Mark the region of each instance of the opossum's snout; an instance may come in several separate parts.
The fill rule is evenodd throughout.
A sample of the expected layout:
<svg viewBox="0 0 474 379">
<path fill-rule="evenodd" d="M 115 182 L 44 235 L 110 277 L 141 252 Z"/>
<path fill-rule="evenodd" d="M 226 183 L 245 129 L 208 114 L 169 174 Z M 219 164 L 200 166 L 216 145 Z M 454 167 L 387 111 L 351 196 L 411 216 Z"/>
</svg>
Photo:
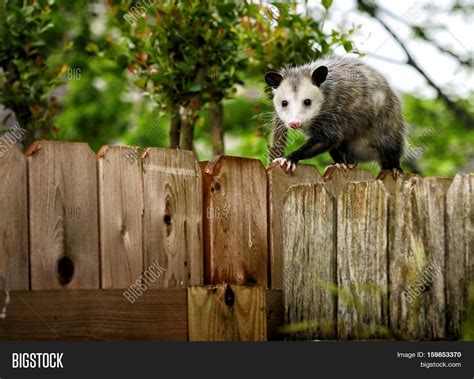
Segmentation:
<svg viewBox="0 0 474 379">
<path fill-rule="evenodd" d="M 302 124 L 301 120 L 292 120 L 288 122 L 288 124 L 289 128 L 296 129 L 300 128 L 302 125 Z"/>
</svg>

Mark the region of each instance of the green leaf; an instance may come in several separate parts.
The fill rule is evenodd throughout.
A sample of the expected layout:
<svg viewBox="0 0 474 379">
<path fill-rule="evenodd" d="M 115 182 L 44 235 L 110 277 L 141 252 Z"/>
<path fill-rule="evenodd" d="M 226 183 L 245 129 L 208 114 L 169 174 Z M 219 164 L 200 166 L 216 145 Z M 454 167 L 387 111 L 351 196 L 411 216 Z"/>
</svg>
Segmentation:
<svg viewBox="0 0 474 379">
<path fill-rule="evenodd" d="M 332 4 L 332 0 L 322 0 L 322 4 L 326 10 L 328 10 Z"/>
<path fill-rule="evenodd" d="M 217 7 L 218 10 L 220 15 L 226 15 L 234 10 L 235 6 L 235 4 L 233 3 L 229 3 L 225 4 L 218 4 Z"/>
<path fill-rule="evenodd" d="M 201 85 L 199 83 L 195 82 L 191 83 L 188 87 L 188 90 L 192 92 L 197 92 L 201 90 Z"/>
<path fill-rule="evenodd" d="M 353 47 L 352 44 L 353 43 L 349 41 L 345 41 L 343 44 L 343 46 L 346 52 L 348 52 L 352 51 Z"/>
</svg>

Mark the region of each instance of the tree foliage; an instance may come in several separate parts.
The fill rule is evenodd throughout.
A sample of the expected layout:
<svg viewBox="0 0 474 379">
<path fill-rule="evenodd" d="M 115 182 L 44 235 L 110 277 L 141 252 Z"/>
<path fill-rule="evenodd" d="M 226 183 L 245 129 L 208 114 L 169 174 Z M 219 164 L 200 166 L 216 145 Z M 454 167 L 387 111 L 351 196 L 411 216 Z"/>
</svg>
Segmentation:
<svg viewBox="0 0 474 379">
<path fill-rule="evenodd" d="M 181 140 L 171 135 L 172 144 L 191 150 L 195 123 L 198 110 L 210 103 L 219 102 L 230 95 L 234 85 L 243 81 L 239 78 L 246 66 L 246 57 L 240 48 L 239 23 L 246 3 L 233 1 L 217 1 L 205 2 L 194 0 L 184 1 L 164 1 L 145 8 L 129 23 L 121 23 L 123 38 L 130 47 L 129 62 L 129 71 L 133 73 L 136 85 L 141 88 L 168 114 L 181 115 L 172 133 L 181 135 Z M 128 10 L 123 6 L 114 12 L 119 16 L 130 21 Z"/>
<path fill-rule="evenodd" d="M 58 37 L 54 30 L 52 19 L 55 4 L 45 1 L 39 1 L 26 4 L 21 1 L 12 1 L 7 4 L 0 14 L 0 104 L 15 111 L 16 116 L 21 125 L 28 128 L 27 138 L 31 142 L 35 137 L 48 136 L 52 129 L 52 119 L 56 112 L 57 106 L 57 100 L 54 96 L 50 96 L 50 92 L 58 83 L 58 79 L 64 72 L 65 67 L 61 65 L 51 66 L 49 59 L 58 41 Z M 7 120 L 0 120 L 3 124 Z"/>
<path fill-rule="evenodd" d="M 330 33 L 324 33 L 323 27 L 330 4 L 328 1 L 318 15 L 308 15 L 299 13 L 295 11 L 297 4 L 296 0 L 288 2 L 275 2 L 270 6 L 265 6 L 258 4 L 249 4 L 241 26 L 244 37 L 251 70 L 258 74 L 273 69 L 278 69 L 287 65 L 300 65 L 332 53 L 336 47 L 343 46 L 346 51 L 351 53 L 354 49 L 350 37 L 357 28 L 353 27 L 346 31 L 333 29 Z"/>
</svg>

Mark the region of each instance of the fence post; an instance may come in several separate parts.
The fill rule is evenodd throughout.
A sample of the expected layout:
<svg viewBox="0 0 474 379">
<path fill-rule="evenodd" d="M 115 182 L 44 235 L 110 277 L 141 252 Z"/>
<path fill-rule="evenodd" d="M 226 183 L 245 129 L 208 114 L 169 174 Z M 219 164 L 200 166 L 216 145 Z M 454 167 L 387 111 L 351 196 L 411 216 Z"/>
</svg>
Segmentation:
<svg viewBox="0 0 474 379">
<path fill-rule="evenodd" d="M 0 284 L 2 289 L 8 288 L 12 290 L 29 290 L 28 262 L 28 241 L 27 174 L 26 161 L 23 155 L 16 146 L 10 146 L 6 143 L 0 140 L 0 234 L 0 278 L 5 281 Z"/>
<path fill-rule="evenodd" d="M 190 285 L 203 284 L 202 199 L 202 181 L 200 168 L 192 152 L 169 149 L 147 148 L 142 158 L 143 175 L 144 209 L 143 225 L 144 233 L 144 269 L 157 264 L 163 269 L 162 276 L 152 284 L 151 288 L 184 288 Z"/>
<path fill-rule="evenodd" d="M 390 295 L 389 299 L 391 328 L 397 337 L 403 339 L 439 339 L 445 337 L 445 314 L 446 310 L 445 291 L 445 195 L 452 179 L 438 178 L 426 178 L 414 177 L 407 180 L 399 180 L 396 184 L 396 189 L 392 198 L 390 208 L 389 235 L 389 261 Z"/>
<path fill-rule="evenodd" d="M 447 193 L 446 201 L 446 277 L 447 333 L 446 338 L 461 339 L 462 324 L 466 319 L 467 313 L 469 288 L 473 285 L 474 275 L 474 174 L 457 174 L 454 179 Z"/>
<path fill-rule="evenodd" d="M 284 205 L 284 219 L 289 221 L 283 224 L 284 245 L 283 280 L 284 289 L 283 293 L 285 314 L 285 331 L 286 339 L 327 339 L 335 338 L 336 304 L 334 293 L 336 274 L 335 241 L 336 237 L 335 230 L 334 198 L 322 183 L 293 185 L 287 193 Z"/>
<path fill-rule="evenodd" d="M 28 166 L 29 221 L 30 237 L 30 251 L 31 289 L 36 290 L 74 288 L 99 288 L 99 253 L 98 230 L 97 172 L 95 155 L 87 144 L 46 141 L 39 141 L 31 145 L 27 152 Z"/>
<path fill-rule="evenodd" d="M 205 282 L 209 284 L 217 284 L 225 282 L 239 284 L 256 284 L 267 286 L 267 190 L 266 171 L 259 160 L 225 156 L 220 156 L 209 162 L 204 170 L 203 176 L 204 224 Z"/>
<path fill-rule="evenodd" d="M 381 182 L 373 181 L 351 182 L 347 183 L 337 199 L 337 246 L 338 308 L 338 337 L 344 339 L 353 339 L 380 338 L 386 334 L 388 325 L 387 264 L 387 239 L 388 203 L 389 194 Z"/>
<path fill-rule="evenodd" d="M 103 146 L 97 155 L 98 169 L 98 183 L 101 269 L 101 288 L 128 288 L 141 274 L 143 269 L 142 236 L 143 192 L 141 169 L 140 150 L 132 147 Z"/>
<path fill-rule="evenodd" d="M 267 168 L 268 184 L 268 224 L 269 242 L 270 288 L 279 289 L 283 288 L 283 223 L 292 221 L 285 218 L 283 213 L 284 201 L 285 195 L 290 186 L 298 184 L 323 182 L 323 179 L 314 165 L 298 165 L 294 173 L 287 173 L 278 165 L 274 165 Z"/>
</svg>

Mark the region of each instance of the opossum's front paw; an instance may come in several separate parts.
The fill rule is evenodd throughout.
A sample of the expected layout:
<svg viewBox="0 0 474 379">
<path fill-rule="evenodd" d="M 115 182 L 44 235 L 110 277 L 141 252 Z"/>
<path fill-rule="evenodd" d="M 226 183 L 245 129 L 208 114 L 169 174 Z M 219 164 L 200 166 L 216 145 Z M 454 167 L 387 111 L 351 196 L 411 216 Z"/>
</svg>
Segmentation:
<svg viewBox="0 0 474 379">
<path fill-rule="evenodd" d="M 403 176 L 404 172 L 403 171 L 399 166 L 398 168 L 394 168 L 391 170 L 392 172 L 393 177 L 396 179 L 399 177 Z"/>
<path fill-rule="evenodd" d="M 292 171 L 293 172 L 295 171 L 296 167 L 296 162 L 294 162 L 288 159 L 288 158 L 280 157 L 282 158 L 278 158 L 274 159 L 272 163 L 279 163 L 281 167 L 283 167 L 286 172 Z"/>
<path fill-rule="evenodd" d="M 349 169 L 347 165 L 344 163 L 335 163 L 334 166 L 339 169 L 342 169 L 346 171 Z"/>
<path fill-rule="evenodd" d="M 353 169 L 357 166 L 357 162 L 353 163 L 348 163 L 350 164 L 341 163 L 335 163 L 332 165 L 330 166 L 336 167 L 338 169 L 342 169 L 346 171 L 349 170 Z"/>
</svg>

